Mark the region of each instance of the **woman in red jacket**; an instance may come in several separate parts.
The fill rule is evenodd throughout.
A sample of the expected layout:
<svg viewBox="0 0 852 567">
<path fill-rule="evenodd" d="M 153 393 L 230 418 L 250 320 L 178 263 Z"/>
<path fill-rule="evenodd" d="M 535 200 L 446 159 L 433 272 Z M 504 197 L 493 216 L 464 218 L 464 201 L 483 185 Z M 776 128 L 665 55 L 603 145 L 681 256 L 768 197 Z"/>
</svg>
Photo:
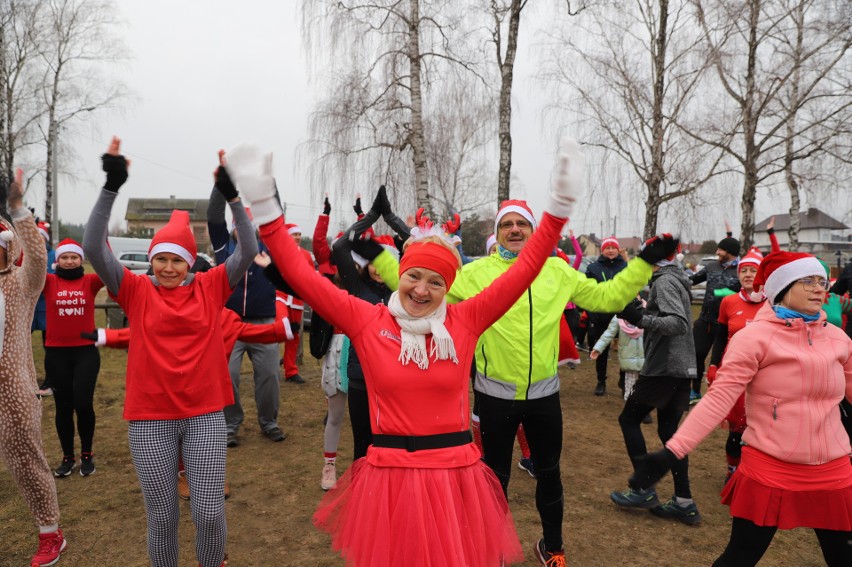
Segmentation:
<svg viewBox="0 0 852 567">
<path fill-rule="evenodd" d="M 192 495 L 190 502 L 196 530 L 196 555 L 202 567 L 218 567 L 223 564 L 226 529 L 224 507 L 226 435 L 223 407 L 233 403 L 233 391 L 225 359 L 224 342 L 220 319 L 225 302 L 257 253 L 257 243 L 246 212 L 222 164 L 217 171 L 217 188 L 230 204 L 239 238 L 239 248 L 223 263 L 204 273 L 190 273 L 197 251 L 186 211 L 174 210 L 169 223 L 155 234 L 148 252 L 154 276 L 136 275 L 120 265 L 107 247 L 106 239 L 111 209 L 119 189 L 126 180 L 128 163 L 120 153 L 120 141 L 115 137 L 102 160 L 107 179 L 85 229 L 83 248 L 108 290 L 126 312 L 133 337 L 128 353 L 124 418 L 128 420 L 129 446 L 145 502 L 148 522 L 148 555 L 154 567 L 177 567 L 178 555 L 178 527 L 179 513 L 177 487 L 178 452 L 182 454 Z M 224 152 L 220 152 L 220 165 L 224 162 Z"/>
<path fill-rule="evenodd" d="M 76 464 L 74 447 L 75 417 L 81 444 L 80 475 L 85 477 L 95 472 L 92 448 L 96 419 L 93 402 L 94 393 L 100 365 L 100 354 L 92 341 L 81 337 L 81 333 L 94 328 L 94 312 L 95 296 L 104 284 L 96 274 L 84 274 L 82 263 L 85 256 L 80 245 L 72 239 L 65 239 L 56 247 L 56 265 L 54 274 L 47 274 L 43 293 L 46 301 L 47 325 L 45 343 L 45 370 L 51 381 L 56 407 L 55 424 L 63 454 L 63 461 L 54 471 L 54 477 L 65 477 L 71 474 Z"/>
<path fill-rule="evenodd" d="M 313 521 L 333 536 L 333 544 L 351 565 L 441 565 L 494 566 L 516 562 L 523 557 L 500 482 L 482 461 L 470 435 L 468 372 L 478 336 L 515 302 L 536 276 L 556 242 L 579 189 L 583 159 L 575 143 L 562 146 L 550 202 L 541 224 L 512 268 L 478 296 L 449 307 L 444 298 L 462 262 L 451 244 L 436 236 L 409 244 L 400 264 L 400 285 L 387 304 L 374 305 L 349 295 L 300 263 L 286 261 L 298 251 L 286 232 L 270 175 L 267 182 L 242 186 L 240 176 L 231 174 L 252 202 L 252 212 L 276 265 L 296 292 L 334 326 L 345 332 L 357 349 L 368 385 L 373 442 L 365 458 L 357 460 L 323 501 Z M 248 147 L 240 151 L 241 161 L 259 163 L 253 170 L 245 167 L 243 173 L 256 182 L 264 170 L 258 150 Z"/>
</svg>

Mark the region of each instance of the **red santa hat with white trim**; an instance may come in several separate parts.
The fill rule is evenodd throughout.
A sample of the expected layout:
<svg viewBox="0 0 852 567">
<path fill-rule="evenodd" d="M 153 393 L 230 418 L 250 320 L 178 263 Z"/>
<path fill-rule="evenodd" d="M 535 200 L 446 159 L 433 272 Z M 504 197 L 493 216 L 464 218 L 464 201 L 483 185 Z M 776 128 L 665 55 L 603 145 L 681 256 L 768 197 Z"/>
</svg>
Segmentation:
<svg viewBox="0 0 852 567">
<path fill-rule="evenodd" d="M 302 234 L 303 232 L 301 228 L 301 227 L 296 224 L 289 224 L 289 223 L 284 225 L 287 230 L 289 235 L 298 234 Z"/>
<path fill-rule="evenodd" d="M 487 239 L 486 242 L 485 251 L 486 255 L 490 254 L 489 250 L 490 251 L 492 247 L 493 246 L 497 243 L 496 236 L 495 234 L 491 234 Z"/>
<path fill-rule="evenodd" d="M 750 265 L 758 267 L 765 257 L 763 255 L 757 247 L 753 247 L 739 260 L 738 267 L 738 271 L 744 266 Z"/>
<path fill-rule="evenodd" d="M 197 252 L 197 246 L 190 225 L 190 220 L 188 212 L 183 210 L 174 210 L 168 223 L 154 235 L 148 253 L 149 262 L 158 254 L 166 252 L 176 254 L 186 261 L 191 266 L 195 263 Z"/>
<path fill-rule="evenodd" d="M 39 233 L 45 240 L 49 242 L 50 238 L 48 229 L 50 228 L 50 224 L 45 222 L 38 222 L 37 227 Z"/>
<path fill-rule="evenodd" d="M 817 258 L 810 254 L 804 253 L 781 251 L 769 253 L 761 262 L 754 282 L 754 288 L 756 292 L 762 288 L 770 304 L 775 304 L 778 294 L 797 280 L 811 276 L 821 276 L 826 272 Z"/>
<path fill-rule="evenodd" d="M 79 243 L 70 238 L 66 238 L 58 244 L 55 250 L 55 257 L 58 258 L 63 254 L 68 253 L 74 253 L 79 255 L 83 259 L 85 258 L 83 250 Z"/>
<path fill-rule="evenodd" d="M 522 200 L 504 200 L 500 206 L 495 219 L 494 232 L 498 233 L 498 227 L 502 218 L 509 213 L 517 213 L 527 220 L 531 225 L 534 231 L 536 227 L 536 221 L 532 211 L 526 201 Z"/>
</svg>

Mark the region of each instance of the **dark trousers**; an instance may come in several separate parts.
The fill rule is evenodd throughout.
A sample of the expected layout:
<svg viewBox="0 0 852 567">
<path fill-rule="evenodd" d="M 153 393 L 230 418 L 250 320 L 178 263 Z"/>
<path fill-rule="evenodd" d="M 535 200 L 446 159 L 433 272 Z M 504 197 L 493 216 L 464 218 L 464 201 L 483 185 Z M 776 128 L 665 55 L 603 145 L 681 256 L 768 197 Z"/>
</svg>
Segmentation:
<svg viewBox="0 0 852 567">
<path fill-rule="evenodd" d="M 759 526 L 746 519 L 735 517 L 732 520 L 731 536 L 727 546 L 722 555 L 713 563 L 713 567 L 751 567 L 757 564 L 768 548 L 777 530 L 775 526 Z M 852 532 L 847 532 L 819 529 L 814 529 L 815 533 L 819 542 L 827 567 L 847 567 L 852 564 Z"/>
<path fill-rule="evenodd" d="M 693 328 L 693 334 L 696 356 L 697 377 L 692 381 L 692 390 L 700 394 L 702 381 L 705 369 L 705 362 L 715 340 L 715 336 L 717 327 L 716 323 L 709 323 L 700 319 L 695 321 Z"/>
<path fill-rule="evenodd" d="M 368 447 L 372 444 L 373 438 L 370 423 L 369 400 L 367 390 L 355 387 L 350 383 L 348 391 L 348 396 L 349 414 L 353 437 L 353 460 L 366 456 Z"/>
<path fill-rule="evenodd" d="M 579 339 L 580 333 L 580 310 L 576 306 L 573 308 L 564 310 L 564 317 L 574 338 L 577 343 L 582 344 Z"/>
<path fill-rule="evenodd" d="M 635 469 L 636 458 L 647 454 L 647 448 L 641 426 L 642 419 L 652 411 L 655 407 L 637 401 L 630 397 L 626 402 L 623 410 L 618 418 L 628 455 Z M 670 403 L 657 410 L 658 423 L 657 428 L 659 438 L 664 445 L 674 434 L 684 412 L 674 403 Z M 677 462 L 672 468 L 672 473 L 675 489 L 675 495 L 682 498 L 691 498 L 688 474 L 688 456 Z"/>
<path fill-rule="evenodd" d="M 536 504 L 542 524 L 544 541 L 547 550 L 557 550 L 563 548 L 562 527 L 564 509 L 563 490 L 560 469 L 560 459 L 562 448 L 562 412 L 558 393 L 542 398 L 530 400 L 508 400 L 494 397 L 478 392 L 477 397 L 485 462 L 494 472 L 500 481 L 505 493 L 507 493 L 512 467 L 514 441 L 519 425 L 523 425 L 536 471 Z"/>
<path fill-rule="evenodd" d="M 606 330 L 611 319 L 601 320 L 594 316 L 590 316 L 588 326 L 588 343 L 590 352 L 594 346 Z M 610 350 L 608 345 L 600 354 L 595 363 L 596 374 L 598 382 L 607 380 L 607 369 L 608 357 Z"/>
<path fill-rule="evenodd" d="M 82 452 L 91 452 L 96 420 L 93 404 L 94 393 L 100 366 L 100 356 L 97 347 L 92 345 L 76 347 L 45 347 L 45 367 L 50 380 L 56 407 L 55 424 L 64 456 L 74 456 L 75 415 L 76 413 L 76 428 L 79 433 Z"/>
</svg>

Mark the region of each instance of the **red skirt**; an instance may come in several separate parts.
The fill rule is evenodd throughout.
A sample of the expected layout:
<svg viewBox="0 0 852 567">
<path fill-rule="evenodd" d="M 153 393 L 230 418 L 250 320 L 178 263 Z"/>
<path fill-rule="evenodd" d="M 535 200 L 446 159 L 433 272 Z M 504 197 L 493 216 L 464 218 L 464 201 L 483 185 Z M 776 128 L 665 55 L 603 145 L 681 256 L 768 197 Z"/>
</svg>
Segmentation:
<svg viewBox="0 0 852 567">
<path fill-rule="evenodd" d="M 786 463 L 750 447 L 743 447 L 741 463 L 721 493 L 721 503 L 730 506 L 730 516 L 747 519 L 760 526 L 775 526 L 783 530 L 803 527 L 843 531 L 852 531 L 852 467 L 849 457 L 845 456 L 821 465 L 809 465 Z"/>
<path fill-rule="evenodd" d="M 441 567 L 493 567 L 523 561 L 523 555 L 508 505 L 499 482 L 493 472 L 481 461 L 466 467 L 442 469 L 424 469 L 393 467 L 374 467 L 363 458 L 356 461 L 338 481 L 336 487 L 325 495 L 313 517 L 314 525 L 332 535 L 332 545 L 351 566 L 384 567 L 394 565 Z"/>
</svg>

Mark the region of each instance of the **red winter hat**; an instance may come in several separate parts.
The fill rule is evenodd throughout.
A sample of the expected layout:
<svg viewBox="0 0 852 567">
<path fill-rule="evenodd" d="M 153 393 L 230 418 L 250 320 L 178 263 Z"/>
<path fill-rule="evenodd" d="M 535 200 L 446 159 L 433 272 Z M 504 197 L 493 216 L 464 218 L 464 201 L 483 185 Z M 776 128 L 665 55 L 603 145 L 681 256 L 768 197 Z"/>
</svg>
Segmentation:
<svg viewBox="0 0 852 567">
<path fill-rule="evenodd" d="M 66 238 L 59 243 L 56 248 L 55 253 L 56 258 L 58 258 L 65 253 L 74 253 L 79 255 L 84 260 L 84 255 L 82 247 L 74 240 L 70 238 Z"/>
<path fill-rule="evenodd" d="M 295 224 L 289 224 L 289 223 L 284 225 L 284 226 L 287 230 L 289 235 L 298 234 L 296 233 L 301 234 L 303 233 L 302 228 Z"/>
<path fill-rule="evenodd" d="M 617 239 L 613 236 L 604 238 L 601 244 L 601 251 L 610 246 L 612 246 L 619 250 L 621 248 Z"/>
<path fill-rule="evenodd" d="M 48 230 L 51 224 L 44 222 L 37 222 L 37 228 L 39 233 L 47 242 L 50 239 Z"/>
<path fill-rule="evenodd" d="M 496 215 L 494 227 L 494 232 L 497 233 L 499 224 L 502 218 L 509 213 L 518 213 L 530 223 L 534 231 L 537 225 L 532 211 L 525 200 L 505 200 L 501 205 Z"/>
<path fill-rule="evenodd" d="M 759 266 L 764 258 L 763 254 L 756 247 L 752 247 L 748 252 L 748 253 L 741 258 L 738 265 L 738 272 L 743 266 L 748 265 Z"/>
<path fill-rule="evenodd" d="M 777 295 L 788 286 L 799 279 L 811 276 L 821 276 L 826 272 L 817 258 L 810 254 L 793 252 L 779 251 L 768 254 L 761 262 L 754 282 L 754 288 L 756 292 L 762 288 L 770 304 L 774 304 Z"/>
<path fill-rule="evenodd" d="M 188 211 L 174 210 L 168 223 L 154 235 L 148 253 L 149 262 L 158 254 L 166 252 L 173 253 L 184 259 L 191 266 L 195 263 L 197 251 L 196 243 L 190 227 Z"/>
</svg>

